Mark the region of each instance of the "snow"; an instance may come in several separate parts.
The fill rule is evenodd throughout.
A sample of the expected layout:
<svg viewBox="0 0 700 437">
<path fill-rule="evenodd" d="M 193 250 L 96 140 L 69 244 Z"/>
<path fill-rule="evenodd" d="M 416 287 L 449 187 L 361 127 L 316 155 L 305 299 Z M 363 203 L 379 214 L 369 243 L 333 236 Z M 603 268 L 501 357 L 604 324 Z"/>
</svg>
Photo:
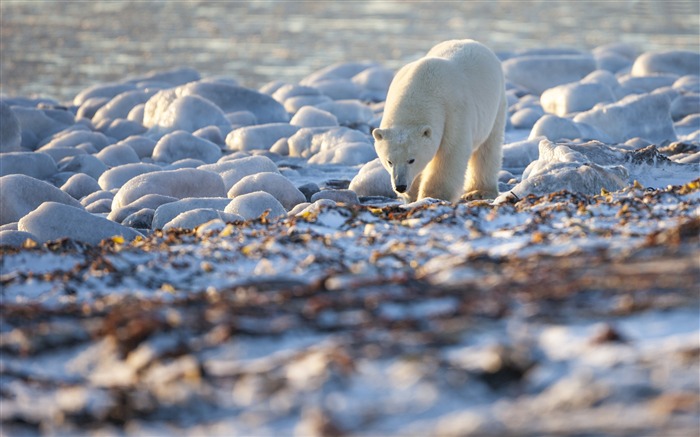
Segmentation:
<svg viewBox="0 0 700 437">
<path fill-rule="evenodd" d="M 610 44 L 588 51 L 548 48 L 503 54 L 510 106 L 498 200 L 451 203 L 427 199 L 403 206 L 392 191 L 389 176 L 376 158 L 370 132 L 381 120 L 386 92 L 395 70 L 375 61 L 341 62 L 322 68 L 295 83 L 281 77 L 256 91 L 226 76 L 206 77 L 188 66 L 90 86 L 63 105 L 51 99 L 3 98 L 0 107 L 0 240 L 3 317 L 0 328 L 3 349 L 1 417 L 14 430 L 56 429 L 60 433 L 82 432 L 83 417 L 100 433 L 126 420 L 129 433 L 162 434 L 177 428 L 194 434 L 333 434 L 333 426 L 350 434 L 555 434 L 563 432 L 618 434 L 665 430 L 648 414 L 650 407 L 680 430 L 697 429 L 697 231 L 700 218 L 700 148 L 698 54 L 679 50 L 641 53 L 628 44 Z"/>
</svg>

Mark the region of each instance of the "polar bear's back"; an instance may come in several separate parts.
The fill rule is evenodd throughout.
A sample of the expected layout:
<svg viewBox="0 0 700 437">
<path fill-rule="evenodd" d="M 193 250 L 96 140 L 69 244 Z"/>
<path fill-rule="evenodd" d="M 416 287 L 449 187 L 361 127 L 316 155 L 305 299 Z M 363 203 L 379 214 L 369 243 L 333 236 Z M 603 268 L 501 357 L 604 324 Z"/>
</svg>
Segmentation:
<svg viewBox="0 0 700 437">
<path fill-rule="evenodd" d="M 484 78 L 493 77 L 502 81 L 502 69 L 500 61 L 496 55 L 488 48 L 479 42 L 468 39 L 463 40 L 453 40 L 445 41 L 436 45 L 426 54 L 425 58 L 442 58 L 457 64 L 460 70 L 472 78 L 479 77 L 481 82 Z"/>
</svg>

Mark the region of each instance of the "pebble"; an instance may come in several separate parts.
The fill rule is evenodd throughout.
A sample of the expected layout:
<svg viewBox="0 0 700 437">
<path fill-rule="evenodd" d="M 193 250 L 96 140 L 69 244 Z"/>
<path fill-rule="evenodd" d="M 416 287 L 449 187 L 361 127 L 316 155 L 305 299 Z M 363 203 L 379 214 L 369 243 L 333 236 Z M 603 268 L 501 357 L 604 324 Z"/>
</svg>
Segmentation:
<svg viewBox="0 0 700 437">
<path fill-rule="evenodd" d="M 140 159 L 147 158 L 151 157 L 157 143 L 156 141 L 150 138 L 139 135 L 134 135 L 126 138 L 115 144 L 120 145 L 126 145 L 132 148 L 137 155 Z"/>
<path fill-rule="evenodd" d="M 95 201 L 103 199 L 107 199 L 112 200 L 114 196 L 114 193 L 104 190 L 100 190 L 92 193 L 84 197 L 80 200 L 81 205 L 86 206 Z"/>
<path fill-rule="evenodd" d="M 152 229 L 161 229 L 169 222 L 181 214 L 190 211 L 198 209 L 212 209 L 223 212 L 230 202 L 230 199 L 223 197 L 206 197 L 204 198 L 189 198 L 167 203 L 157 207 L 153 220 Z"/>
<path fill-rule="evenodd" d="M 37 179 L 44 180 L 57 173 L 58 169 L 54 159 L 46 153 L 38 152 L 10 152 L 8 153 L 0 153 L 0 158 L 2 165 L 0 165 L 0 176 L 15 174 L 23 174 Z"/>
<path fill-rule="evenodd" d="M 243 195 L 259 191 L 264 191 L 274 196 L 282 205 L 288 211 L 298 204 L 306 201 L 304 194 L 298 189 L 294 185 L 290 180 L 278 173 L 264 172 L 247 176 L 243 178 L 233 186 L 228 192 L 228 198 L 234 198 Z"/>
<path fill-rule="evenodd" d="M 228 213 L 238 214 L 246 220 L 252 220 L 260 218 L 263 214 L 267 212 L 267 220 L 273 220 L 283 218 L 287 216 L 287 212 L 280 202 L 273 196 L 267 192 L 260 191 L 246 194 L 235 197 L 226 207 L 224 211 Z"/>
<path fill-rule="evenodd" d="M 134 90 L 130 90 L 117 95 L 104 105 L 97 110 L 91 120 L 96 123 L 102 120 L 107 120 L 126 119 L 133 108 L 140 104 L 144 104 L 156 91 Z"/>
<path fill-rule="evenodd" d="M 160 194 L 175 197 L 180 199 L 190 197 L 225 197 L 226 193 L 223 181 L 218 174 L 198 169 L 180 169 L 174 170 L 145 173 L 131 179 L 119 189 L 114 199 L 112 209 L 124 206 L 147 194 Z"/>
<path fill-rule="evenodd" d="M 190 158 L 197 159 L 209 164 L 215 162 L 221 157 L 222 153 L 221 149 L 217 144 L 195 136 L 188 132 L 180 130 L 164 135 L 157 143 L 153 151 L 152 157 L 154 161 L 159 161 L 172 163 L 182 159 Z"/>
<path fill-rule="evenodd" d="M 18 223 L 18 230 L 28 232 L 36 236 L 39 242 L 45 242 L 63 238 L 67 238 L 93 245 L 99 244 L 100 241 L 116 236 L 120 236 L 129 241 L 141 235 L 134 230 L 88 212 L 81 208 L 51 201 L 47 201 L 37 208 L 20 219 Z"/>
<path fill-rule="evenodd" d="M 202 128 L 201 128 L 194 132 L 193 133 L 194 136 L 211 142 L 220 146 L 225 146 L 225 139 L 220 130 L 217 126 L 207 126 Z M 225 115 L 234 126 L 235 124 L 231 119 L 230 114 Z"/>
<path fill-rule="evenodd" d="M 95 201 L 86 205 L 85 208 L 86 211 L 95 214 L 109 214 L 111 210 L 112 199 L 99 199 Z"/>
<path fill-rule="evenodd" d="M 119 141 L 134 135 L 140 135 L 146 133 L 147 129 L 142 125 L 140 123 L 125 119 L 117 119 L 109 121 L 104 125 L 99 127 L 99 130 L 107 136 L 115 139 Z"/>
<path fill-rule="evenodd" d="M 147 230 L 151 228 L 154 215 L 155 211 L 149 208 L 143 208 L 127 216 L 121 223 L 124 227 L 125 226 L 137 229 Z"/>
<path fill-rule="evenodd" d="M 21 130 L 19 120 L 10 107 L 5 102 L 0 100 L 0 153 L 21 151 Z"/>
<path fill-rule="evenodd" d="M 70 177 L 60 188 L 60 189 L 68 194 L 75 199 L 79 200 L 88 195 L 101 190 L 101 187 L 95 179 L 83 173 L 77 173 Z"/>
<path fill-rule="evenodd" d="M 79 208 L 82 208 L 79 202 L 66 193 L 55 187 L 49 183 L 21 174 L 14 174 L 0 177 L 0 198 L 2 198 L 2 202 L 0 202 L 0 225 L 18 221 L 28 213 L 33 210 L 44 202 L 51 201 L 58 202 Z"/>
<path fill-rule="evenodd" d="M 203 161 L 198 159 L 190 158 L 186 158 L 177 161 L 163 168 L 166 170 L 174 170 L 184 168 L 198 168 L 207 164 Z"/>
<path fill-rule="evenodd" d="M 88 153 L 85 150 L 74 147 L 65 147 L 49 148 L 43 147 L 36 151 L 49 155 L 56 163 L 67 157 L 72 157 L 78 155 L 84 155 Z"/>
</svg>

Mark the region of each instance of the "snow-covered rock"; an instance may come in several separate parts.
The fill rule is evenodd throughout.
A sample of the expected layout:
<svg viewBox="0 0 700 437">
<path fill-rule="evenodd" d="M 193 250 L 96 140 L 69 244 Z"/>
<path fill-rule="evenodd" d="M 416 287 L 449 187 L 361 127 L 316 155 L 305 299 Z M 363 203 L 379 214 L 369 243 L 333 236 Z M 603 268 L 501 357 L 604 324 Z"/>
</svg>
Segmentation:
<svg viewBox="0 0 700 437">
<path fill-rule="evenodd" d="M 9 152 L 21 151 L 21 130 L 19 120 L 10 107 L 4 101 L 0 101 L 0 153 Z"/>
<path fill-rule="evenodd" d="M 634 76 L 651 76 L 657 74 L 666 74 L 668 73 L 680 76 L 694 74 L 698 74 L 698 69 L 700 65 L 700 53 L 682 50 L 668 50 L 670 51 L 652 52 L 648 52 L 644 53 L 637 58 L 632 66 L 631 73 Z"/>
<path fill-rule="evenodd" d="M 246 220 L 239 215 L 225 212 L 215 209 L 199 208 L 181 213 L 164 225 L 162 229 L 166 230 L 174 228 L 190 229 L 194 229 L 203 224 L 211 221 L 217 219 L 227 223 L 242 222 Z"/>
<path fill-rule="evenodd" d="M 166 203 L 156 208 L 152 224 L 152 229 L 161 229 L 169 222 L 181 214 L 194 210 L 201 209 L 211 209 L 223 212 L 230 202 L 230 198 L 220 197 L 193 197 Z"/>
<path fill-rule="evenodd" d="M 136 90 L 131 90 L 122 93 L 112 98 L 109 102 L 102 106 L 97 110 L 92 118 L 93 123 L 97 123 L 103 120 L 107 120 L 126 119 L 133 108 L 139 104 L 143 104 L 155 93 L 154 91 Z"/>
<path fill-rule="evenodd" d="M 624 187 L 628 184 L 629 173 L 623 165 L 600 165 L 593 162 L 583 154 L 573 150 L 565 145 L 557 145 L 548 140 L 542 140 L 539 144 L 539 159 L 531 163 L 524 171 L 521 182 L 514 187 L 510 192 L 502 194 L 495 202 L 499 203 L 510 198 L 514 195 L 518 198 L 523 198 L 530 194 L 541 195 L 562 190 L 590 194 L 597 194 L 603 189 L 614 191 Z"/>
<path fill-rule="evenodd" d="M 174 197 L 157 194 L 148 194 L 126 205 L 112 210 L 107 217 L 110 220 L 121 223 L 130 215 L 138 211 L 145 209 L 150 209 L 154 211 L 162 205 L 178 201 L 178 199 Z"/>
<path fill-rule="evenodd" d="M 581 138 L 581 132 L 575 123 L 569 119 L 547 114 L 539 119 L 534 125 L 529 135 L 528 140 L 533 140 L 542 137 L 544 137 L 552 141 L 556 141 L 562 139 L 571 139 Z"/>
<path fill-rule="evenodd" d="M 96 154 L 94 155 L 108 166 L 113 167 L 128 164 L 141 162 L 135 151 L 127 144 L 114 144 L 106 147 Z"/>
<path fill-rule="evenodd" d="M 292 118 L 289 124 L 301 127 L 330 127 L 339 125 L 338 120 L 336 116 L 327 111 L 311 106 L 303 106 Z"/>
<path fill-rule="evenodd" d="M 58 169 L 54 159 L 46 153 L 36 152 L 11 152 L 7 153 L 0 153 L 0 176 L 15 174 L 23 174 L 37 179 L 44 180 L 57 173 Z"/>
<path fill-rule="evenodd" d="M 19 123 L 21 130 L 21 147 L 32 150 L 36 149 L 40 142 L 46 138 L 65 129 L 69 126 L 74 124 L 73 114 L 63 110 L 64 116 L 58 116 L 57 111 L 52 111 L 26 107 L 15 106 L 11 108 Z"/>
<path fill-rule="evenodd" d="M 349 127 L 367 124 L 373 119 L 374 113 L 370 107 L 358 100 L 339 100 L 320 104 L 315 106 L 334 115 L 340 125 Z"/>
<path fill-rule="evenodd" d="M 298 126 L 291 125 L 287 123 L 272 123 L 240 128 L 232 131 L 226 136 L 226 145 L 229 150 L 238 151 L 265 150 L 269 150 L 274 143 L 281 138 L 293 136 L 299 130 Z"/>
<path fill-rule="evenodd" d="M 133 163 L 117 166 L 110 169 L 101 174 L 98 180 L 99 186 L 104 190 L 111 190 L 122 187 L 127 182 L 131 179 L 141 174 L 162 170 L 158 165 L 144 163 L 138 162 L 140 163 Z"/>
<path fill-rule="evenodd" d="M 289 155 L 293 157 L 301 157 L 308 158 L 323 150 L 329 150 L 341 144 L 346 143 L 369 142 L 369 137 L 361 132 L 345 127 L 338 127 L 334 128 L 303 128 L 288 138 L 289 151 Z"/>
<path fill-rule="evenodd" d="M 175 197 L 180 199 L 190 197 L 226 197 L 223 181 L 218 174 L 198 169 L 180 169 L 174 170 L 146 173 L 135 177 L 120 188 L 114 198 L 112 210 L 128 204 L 141 197 L 148 194 L 160 194 Z"/>
<path fill-rule="evenodd" d="M 397 197 L 392 188 L 391 177 L 378 158 L 364 165 L 350 183 L 349 189 L 355 192 L 360 196 L 381 196 L 391 198 Z"/>
<path fill-rule="evenodd" d="M 631 95 L 615 103 L 599 106 L 591 110 L 576 115 L 573 120 L 578 123 L 584 123 L 593 127 L 603 133 L 609 138 L 608 142 L 621 143 L 631 138 L 641 137 L 653 142 L 660 142 L 677 139 L 670 113 L 670 101 L 666 96 L 657 94 L 644 94 L 642 95 Z"/>
<path fill-rule="evenodd" d="M 83 173 L 77 173 L 69 178 L 60 188 L 60 189 L 68 194 L 75 199 L 79 200 L 90 194 L 100 190 L 101 188 L 97 181 L 93 178 Z"/>
<path fill-rule="evenodd" d="M 106 84 L 96 84 L 82 91 L 74 98 L 73 103 L 76 106 L 80 106 L 90 99 L 97 98 L 104 98 L 111 99 L 120 94 L 126 92 L 136 90 L 136 86 L 132 84 L 116 83 L 108 83 Z"/>
<path fill-rule="evenodd" d="M 238 196 L 231 200 L 224 210 L 225 212 L 239 215 L 246 220 L 251 220 L 259 218 L 266 213 L 266 218 L 272 220 L 287 217 L 287 212 L 280 202 L 272 195 L 263 191 L 259 191 Z"/>
<path fill-rule="evenodd" d="M 378 157 L 373 146 L 366 142 L 356 142 L 354 143 L 346 143 L 340 144 L 335 147 L 321 151 L 313 156 L 308 160 L 309 164 L 338 164 L 352 166 L 366 163 Z"/>
<path fill-rule="evenodd" d="M 18 225 L 18 230 L 28 232 L 37 237 L 40 242 L 45 242 L 61 238 L 66 238 L 95 245 L 104 239 L 120 236 L 127 240 L 132 240 L 141 234 L 132 229 L 87 212 L 84 209 L 50 201 L 43 204 L 19 220 Z"/>
<path fill-rule="evenodd" d="M 220 174 L 223 180 L 227 191 L 240 180 L 247 176 L 265 172 L 279 173 L 277 166 L 271 159 L 265 156 L 258 155 L 245 157 L 233 160 L 222 161 L 215 164 L 201 166 L 200 169 L 214 172 Z"/>
<path fill-rule="evenodd" d="M 546 90 L 542 94 L 540 98 L 541 103 L 544 110 L 550 113 L 560 116 L 588 110 L 594 107 L 596 104 L 614 102 L 616 99 L 610 87 L 600 83 L 588 83 L 577 82 L 557 86 Z"/>
<path fill-rule="evenodd" d="M 89 144 L 98 151 L 102 150 L 113 142 L 107 136 L 100 132 L 96 132 L 87 130 L 73 130 L 58 133 L 48 142 L 41 147 L 41 150 L 45 150 L 51 148 L 74 148 L 82 144 Z"/>
<path fill-rule="evenodd" d="M 126 138 L 115 144 L 120 145 L 127 145 L 132 148 L 140 159 L 147 158 L 151 157 L 154 149 L 157 142 L 150 138 L 139 135 L 135 135 Z"/>
<path fill-rule="evenodd" d="M 58 167 L 60 171 L 68 171 L 78 173 L 84 173 L 98 180 L 104 172 L 108 170 L 107 165 L 98 158 L 93 155 L 86 155 L 78 155 L 65 158 L 58 163 Z"/>
<path fill-rule="evenodd" d="M 295 186 L 290 180 L 278 173 L 266 172 L 247 176 L 243 178 L 233 186 L 228 192 L 228 198 L 234 198 L 243 195 L 259 191 L 264 191 L 274 196 L 282 205 L 288 211 L 298 204 L 306 201 L 306 197 Z"/>
<path fill-rule="evenodd" d="M 180 130 L 165 135 L 157 142 L 152 155 L 153 160 L 171 163 L 182 159 L 191 158 L 198 159 L 206 163 L 215 163 L 222 155 L 221 148 L 216 144 L 204 139 L 196 137 L 190 133 L 185 131 Z"/>
<path fill-rule="evenodd" d="M 217 126 L 228 132 L 232 126 L 222 109 L 207 99 L 197 95 L 189 95 L 177 96 L 176 90 L 163 90 L 151 97 L 146 104 L 144 115 L 144 126 L 151 128 L 154 135 L 160 135 L 178 130 L 183 130 L 191 133 L 201 128 L 212 125 Z"/>
<path fill-rule="evenodd" d="M 321 190 L 313 195 L 310 200 L 313 204 L 314 203 L 322 199 L 326 199 L 334 201 L 336 203 L 342 203 L 348 205 L 356 205 L 360 203 L 358 195 L 355 191 L 348 189 L 330 189 L 328 190 Z"/>
<path fill-rule="evenodd" d="M 595 59 L 589 55 L 531 55 L 514 57 L 503 62 L 503 67 L 506 78 L 515 83 L 538 95 L 550 88 L 563 84 L 577 81 L 583 78 L 597 68 Z"/>
<path fill-rule="evenodd" d="M 387 68 L 380 66 L 373 66 L 363 70 L 352 77 L 352 82 L 361 88 L 360 100 L 367 101 L 385 101 L 389 86 L 394 76 L 394 72 Z"/>
<path fill-rule="evenodd" d="M 31 240 L 35 243 L 39 243 L 38 238 L 32 234 L 28 232 L 15 230 L 2 230 L 0 233 L 0 247 L 6 246 L 7 247 L 22 247 L 27 240 Z"/>
<path fill-rule="evenodd" d="M 44 202 L 51 201 L 58 202 L 78 208 L 82 208 L 79 202 L 68 194 L 48 183 L 22 174 L 14 174 L 0 177 L 0 197 L 2 200 L 0 203 L 0 225 L 4 225 L 8 223 L 16 222 Z"/>
</svg>

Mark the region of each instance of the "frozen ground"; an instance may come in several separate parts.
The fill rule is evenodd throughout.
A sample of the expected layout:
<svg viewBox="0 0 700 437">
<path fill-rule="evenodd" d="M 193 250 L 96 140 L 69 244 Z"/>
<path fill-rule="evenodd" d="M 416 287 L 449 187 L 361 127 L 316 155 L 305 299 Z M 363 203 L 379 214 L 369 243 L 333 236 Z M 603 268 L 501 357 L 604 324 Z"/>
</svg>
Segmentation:
<svg viewBox="0 0 700 437">
<path fill-rule="evenodd" d="M 700 421 L 700 60 L 683 25 L 698 15 L 695 2 L 643 2 L 623 17 L 604 13 L 614 2 L 573 11 L 603 30 L 565 33 L 566 23 L 552 21 L 564 44 L 586 40 L 586 46 L 620 27 L 646 50 L 627 44 L 605 44 L 592 49 L 538 49 L 542 36 L 511 21 L 489 27 L 490 43 L 498 47 L 507 79 L 509 111 L 498 200 L 451 203 L 429 200 L 403 206 L 394 198 L 386 173 L 375 159 L 370 131 L 380 123 L 386 90 L 395 70 L 425 41 L 420 32 L 406 32 L 425 11 L 422 4 L 385 9 L 386 3 L 336 3 L 310 27 L 306 17 L 267 3 L 241 11 L 239 37 L 248 36 L 269 8 L 291 18 L 272 37 L 285 42 L 273 59 L 246 59 L 255 49 L 224 57 L 226 18 L 214 3 L 181 4 L 210 35 L 197 40 L 188 21 L 158 3 L 65 3 L 65 20 L 50 12 L 54 2 L 2 2 L 2 97 L 0 105 L 0 422 L 6 435 L 514 435 L 697 435 Z M 170 42 L 166 65 L 188 53 L 196 66 L 143 72 L 160 40 L 121 45 L 115 28 L 76 18 L 76 7 L 95 14 L 138 16 L 157 8 L 185 35 Z M 87 44 L 77 55 L 108 49 L 118 55 L 111 73 L 88 59 L 54 59 L 58 64 L 93 69 L 98 83 L 84 84 L 80 72 L 21 79 L 33 59 L 25 41 L 50 28 L 67 46 Z M 436 10 L 432 37 L 480 25 L 457 6 Z M 330 33 L 347 62 L 332 64 L 308 44 L 328 47 Z M 252 88 L 222 73 L 211 54 L 241 62 L 224 68 L 261 84 Z M 353 23 L 333 17 L 372 18 L 354 40 L 337 35 Z M 521 6 L 518 2 L 480 3 L 481 16 Z M 366 37 L 382 52 L 396 55 L 367 63 Z M 43 7 L 51 26 L 30 26 L 37 9 Z M 562 17 L 562 2 L 523 13 L 539 10 Z M 149 26 L 146 20 L 125 20 L 124 29 Z M 391 39 L 371 33 L 380 21 Z M 294 34 L 309 38 L 306 45 L 292 43 Z M 665 32 L 650 32 L 661 21 Z"/>
</svg>

